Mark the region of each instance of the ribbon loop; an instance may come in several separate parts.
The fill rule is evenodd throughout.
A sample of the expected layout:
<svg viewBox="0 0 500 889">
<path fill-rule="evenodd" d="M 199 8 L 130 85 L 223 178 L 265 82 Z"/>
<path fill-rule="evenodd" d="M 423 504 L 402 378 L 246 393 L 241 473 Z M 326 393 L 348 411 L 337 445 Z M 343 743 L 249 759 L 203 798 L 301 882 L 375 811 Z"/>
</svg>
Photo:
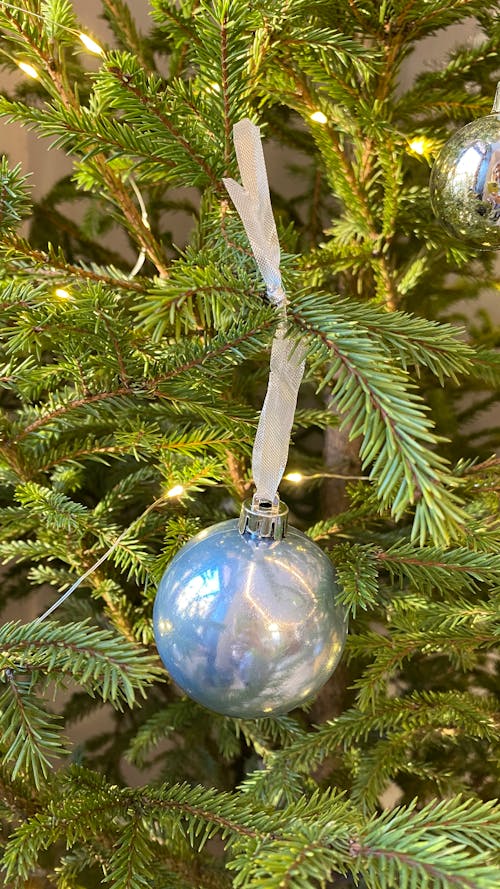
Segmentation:
<svg viewBox="0 0 500 889">
<path fill-rule="evenodd" d="M 287 462 L 290 439 L 298 393 L 304 370 L 305 350 L 286 339 L 286 295 L 282 287 L 280 268 L 280 247 L 271 202 L 266 168 L 259 128 L 247 118 L 234 125 L 233 135 L 242 185 L 231 179 L 223 179 L 224 184 L 240 216 L 258 267 L 265 283 L 269 300 L 279 308 L 282 318 L 272 343 L 268 386 L 256 434 L 252 457 L 252 470 L 258 498 L 274 501 Z"/>
</svg>

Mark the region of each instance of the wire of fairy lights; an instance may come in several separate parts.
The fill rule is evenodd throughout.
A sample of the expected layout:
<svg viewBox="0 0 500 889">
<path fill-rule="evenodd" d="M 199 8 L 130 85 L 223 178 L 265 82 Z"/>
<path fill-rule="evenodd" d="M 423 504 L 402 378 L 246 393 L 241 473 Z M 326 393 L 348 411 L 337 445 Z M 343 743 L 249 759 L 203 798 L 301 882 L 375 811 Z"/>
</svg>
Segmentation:
<svg viewBox="0 0 500 889">
<path fill-rule="evenodd" d="M 53 603 L 39 616 L 33 622 L 34 626 L 38 625 L 48 617 L 67 600 L 86 579 L 99 567 L 104 563 L 129 533 L 134 526 L 139 524 L 143 521 L 147 514 L 156 508 L 166 499 L 176 499 L 181 497 L 185 493 L 185 489 L 183 485 L 178 484 L 173 487 L 162 497 L 155 501 L 133 522 L 131 526 L 123 530 L 106 552 L 88 569 Z"/>
<path fill-rule="evenodd" d="M 104 50 L 91 36 L 82 31 L 66 26 L 54 21 L 54 24 L 57 24 L 59 28 L 77 37 L 86 49 L 93 54 L 98 55 L 104 55 Z M 1 4 L 4 8 L 23 13 L 25 15 L 38 19 L 43 22 L 47 22 L 47 17 L 33 11 L 2 0 Z M 14 59 L 18 65 L 20 64 Z"/>
</svg>

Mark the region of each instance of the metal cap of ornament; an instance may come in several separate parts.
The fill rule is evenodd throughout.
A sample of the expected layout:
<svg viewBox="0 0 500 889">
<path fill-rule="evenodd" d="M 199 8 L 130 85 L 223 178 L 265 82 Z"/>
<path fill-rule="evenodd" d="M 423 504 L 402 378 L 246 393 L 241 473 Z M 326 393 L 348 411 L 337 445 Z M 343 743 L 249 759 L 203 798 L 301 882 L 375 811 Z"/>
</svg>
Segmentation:
<svg viewBox="0 0 500 889">
<path fill-rule="evenodd" d="M 271 538 L 275 540 L 281 540 L 286 534 L 289 510 L 286 504 L 276 495 L 274 502 L 255 498 L 247 500 L 242 504 L 239 521 L 239 530 L 241 534 L 250 533 L 262 538 Z"/>
</svg>

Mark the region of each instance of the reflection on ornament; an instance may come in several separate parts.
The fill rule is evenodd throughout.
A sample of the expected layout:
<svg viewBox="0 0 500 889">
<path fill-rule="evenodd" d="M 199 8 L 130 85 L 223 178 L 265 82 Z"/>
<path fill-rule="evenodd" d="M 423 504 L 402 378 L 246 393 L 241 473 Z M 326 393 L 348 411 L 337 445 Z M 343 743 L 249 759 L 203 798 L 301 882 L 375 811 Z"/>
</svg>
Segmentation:
<svg viewBox="0 0 500 889">
<path fill-rule="evenodd" d="M 253 718 L 285 713 L 302 704 L 316 693 L 331 675 L 341 656 L 347 630 L 346 610 L 337 603 L 338 589 L 334 568 L 322 550 L 297 529 L 288 528 L 284 537 L 287 509 L 281 502 L 278 510 L 264 507 L 257 509 L 249 503 L 243 505 L 240 521 L 232 520 L 216 524 L 198 534 L 180 550 L 162 577 L 155 602 L 153 619 L 156 641 L 160 656 L 172 678 L 188 695 L 211 710 L 234 717 Z"/>
<path fill-rule="evenodd" d="M 445 145 L 434 164 L 430 180 L 431 200 L 434 212 L 451 234 L 482 249 L 500 248 L 500 113 L 494 113 L 469 124 L 455 133 Z"/>
</svg>

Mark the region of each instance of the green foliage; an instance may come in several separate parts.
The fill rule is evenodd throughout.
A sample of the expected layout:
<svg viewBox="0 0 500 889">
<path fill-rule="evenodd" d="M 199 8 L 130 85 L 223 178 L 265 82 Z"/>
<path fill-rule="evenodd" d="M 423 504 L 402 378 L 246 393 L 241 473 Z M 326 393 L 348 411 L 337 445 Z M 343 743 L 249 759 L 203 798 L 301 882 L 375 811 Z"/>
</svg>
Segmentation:
<svg viewBox="0 0 500 889">
<path fill-rule="evenodd" d="M 2 156 L 0 160 L 0 205 L 1 209 L 0 222 L 0 229 L 1 233 L 7 233 L 18 228 L 23 219 L 29 215 L 31 207 L 29 197 L 29 190 L 27 186 L 27 177 L 22 175 L 21 168 L 19 164 L 10 170 L 6 157 Z"/>
<path fill-rule="evenodd" d="M 59 733 L 60 721 L 57 717 L 41 707 L 38 698 L 33 692 L 38 676 L 32 674 L 16 676 L 15 669 L 9 666 L 5 672 L 5 683 L 7 687 L 0 697 L 0 704 L 2 736 L 2 755 L 4 768 L 11 768 L 11 777 L 14 781 L 18 775 L 31 778 L 38 789 L 50 773 L 51 758 L 66 752 Z"/>
<path fill-rule="evenodd" d="M 80 841 L 107 871 L 112 868 L 117 886 L 149 886 L 152 857 L 157 856 L 160 868 L 170 864 L 173 848 L 178 851 L 186 844 L 183 864 L 186 875 L 190 873 L 189 846 L 198 851 L 199 881 L 205 886 L 203 847 L 206 841 L 220 831 L 231 851 L 230 869 L 237 872 L 234 885 L 246 887 L 266 886 L 270 889 L 284 885 L 310 887 L 325 883 L 333 869 L 338 872 L 349 869 L 372 885 L 390 887 L 398 880 L 400 885 L 450 886 L 449 875 L 456 887 L 491 886 L 499 874 L 499 868 L 489 862 L 489 851 L 498 847 L 499 822 L 492 804 L 456 798 L 416 810 L 415 804 L 367 819 L 349 803 L 331 792 L 313 794 L 310 799 L 276 813 L 237 801 L 233 795 L 184 785 L 134 790 L 116 788 L 80 770 L 74 770 L 55 789 L 58 807 L 51 805 L 18 828 L 9 845 L 6 856 L 7 877 L 16 885 L 28 873 L 40 849 L 47 849 L 64 834 L 72 847 Z M 114 850 L 103 854 L 101 844 L 104 814 L 116 840 Z M 440 825 L 445 820 L 451 838 L 441 836 Z M 86 812 L 86 828 L 76 813 Z M 129 856 L 124 852 L 128 842 Z"/>
<path fill-rule="evenodd" d="M 498 421 L 485 413 L 498 407 L 500 329 L 480 303 L 484 290 L 499 290 L 491 255 L 451 240 L 431 215 L 428 190 L 429 164 L 451 129 L 490 112 L 498 66 L 500 22 L 495 4 L 477 0 L 403 0 L 151 1 L 152 28 L 141 33 L 128 0 L 100 0 L 110 44 L 90 66 L 78 35 L 83 30 L 71 0 L 0 3 L 0 61 L 13 83 L 0 97 L 2 119 L 32 130 L 73 159 L 73 170 L 32 206 L 25 172 L 2 157 L 0 164 L 0 544 L 3 622 L 0 632 L 0 829 L 6 886 L 56 885 L 61 889 L 145 889 L 341 889 L 495 889 L 500 883 L 498 660 L 500 567 Z M 231 126 L 246 115 L 261 126 L 282 253 L 283 282 L 288 296 L 288 336 L 307 347 L 306 376 L 294 423 L 291 466 L 303 475 L 282 485 L 294 519 L 330 556 L 351 622 L 345 657 L 315 702 L 291 715 L 246 721 L 208 713 L 164 676 L 153 645 L 152 607 L 159 578 L 182 545 L 205 526 L 236 516 L 239 501 L 251 493 L 251 448 L 266 386 L 269 349 L 279 319 L 267 299 L 238 216 L 228 201 L 221 177 L 238 176 Z M 439 62 L 432 58 L 406 89 L 399 80 L 402 63 L 430 37 L 474 20 L 479 30 Z M 85 580 L 58 612 L 61 622 L 11 619 L 42 611 L 85 573 Z M 39 78 L 24 81 L 16 62 L 31 63 Z M 411 148 L 415 136 L 426 139 L 421 157 Z"/>
<path fill-rule="evenodd" d="M 350 438 L 363 437 L 359 450 L 362 468 L 372 465 L 370 476 L 375 481 L 381 509 L 389 507 L 396 519 L 401 518 L 410 503 L 416 502 L 413 536 L 423 544 L 428 535 L 445 542 L 456 535 L 465 517 L 459 507 L 459 501 L 451 491 L 452 481 L 441 458 L 432 454 L 425 444 L 435 445 L 437 441 L 413 386 L 406 373 L 397 366 L 392 366 L 384 346 L 378 349 L 374 335 L 366 336 L 361 324 L 347 323 L 331 310 L 325 321 L 320 317 L 316 300 L 309 299 L 298 304 L 297 318 L 303 333 L 314 334 L 309 350 L 313 374 L 327 365 L 326 373 L 322 374 L 321 387 L 335 380 L 331 395 L 343 418 L 342 425 L 350 427 Z"/>
<path fill-rule="evenodd" d="M 153 657 L 149 657 L 123 638 L 105 630 L 91 629 L 86 622 L 63 626 L 45 621 L 40 624 L 5 623 L 1 629 L 2 655 L 0 659 L 0 670 L 4 671 L 6 687 L 0 700 L 3 758 L 4 765 L 12 765 L 12 779 L 19 773 L 33 779 L 37 787 L 48 777 L 50 764 L 49 755 L 54 757 L 68 751 L 57 730 L 59 722 L 56 716 L 41 707 L 35 692 L 37 685 L 46 688 L 48 682 L 63 684 L 69 676 L 92 696 L 98 695 L 118 709 L 134 706 L 137 694 L 145 696 L 147 686 L 162 674 Z"/>
</svg>

